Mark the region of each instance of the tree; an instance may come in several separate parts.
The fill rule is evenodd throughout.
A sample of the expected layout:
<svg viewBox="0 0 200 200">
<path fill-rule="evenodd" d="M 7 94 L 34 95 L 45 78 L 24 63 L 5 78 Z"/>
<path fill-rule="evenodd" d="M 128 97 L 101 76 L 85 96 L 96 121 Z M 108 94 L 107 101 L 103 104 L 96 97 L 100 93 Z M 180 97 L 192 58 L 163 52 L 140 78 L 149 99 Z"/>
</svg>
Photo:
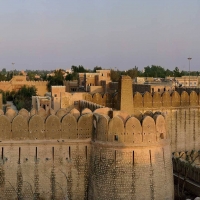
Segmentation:
<svg viewBox="0 0 200 200">
<path fill-rule="evenodd" d="M 135 65 L 135 68 L 130 69 L 127 71 L 127 75 L 131 77 L 132 79 L 136 77 L 137 77 L 138 73 L 138 69 Z"/>
<path fill-rule="evenodd" d="M 96 72 L 96 70 L 102 70 L 102 67 L 98 66 L 96 66 L 95 68 L 94 66 L 93 72 Z"/>
<path fill-rule="evenodd" d="M 181 74 L 178 67 L 175 67 L 174 71 L 173 69 L 174 77 L 181 77 Z"/>
<path fill-rule="evenodd" d="M 118 71 L 112 70 L 111 71 L 111 80 L 114 82 L 118 82 L 121 74 L 120 71 L 116 70 Z"/>
<path fill-rule="evenodd" d="M 7 71 L 6 73 L 6 68 L 3 68 L 1 72 L 3 75 L 6 75 Z"/>
<path fill-rule="evenodd" d="M 30 111 L 32 106 L 31 107 L 32 103 L 31 104 L 32 100 L 32 96 L 36 96 L 37 94 L 37 90 L 35 86 L 32 86 L 28 87 L 24 85 L 24 86 L 17 91 L 14 96 L 13 101 L 14 104 L 17 108 L 19 110 L 23 108 L 24 108 Z"/>
<path fill-rule="evenodd" d="M 163 67 L 159 66 L 152 65 L 151 67 L 148 66 L 143 69 L 145 69 L 144 76 L 147 77 L 157 77 L 164 78 L 166 73 L 165 74 L 165 69 Z"/>
<path fill-rule="evenodd" d="M 64 70 L 60 69 L 59 70 L 55 70 L 54 72 L 54 76 L 50 76 L 46 79 L 49 81 L 47 85 L 48 91 L 52 90 L 51 89 L 51 86 L 59 85 L 63 85 L 63 79 L 64 81 L 63 73 L 64 75 Z"/>
</svg>

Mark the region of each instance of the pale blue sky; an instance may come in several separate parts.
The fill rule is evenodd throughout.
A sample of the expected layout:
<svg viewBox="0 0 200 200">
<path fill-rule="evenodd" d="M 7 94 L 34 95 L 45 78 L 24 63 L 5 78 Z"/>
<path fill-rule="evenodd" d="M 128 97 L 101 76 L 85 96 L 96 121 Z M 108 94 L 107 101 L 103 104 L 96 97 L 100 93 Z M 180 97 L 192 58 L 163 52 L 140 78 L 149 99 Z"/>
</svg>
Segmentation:
<svg viewBox="0 0 200 200">
<path fill-rule="evenodd" d="M 69 69 L 73 65 L 82 65 L 86 68 L 93 68 L 98 65 L 104 68 L 130 69 L 136 65 L 141 70 L 148 65 L 159 65 L 165 68 L 173 69 L 177 66 L 183 70 L 188 70 L 188 56 L 192 56 L 191 65 L 191 70 L 200 70 L 200 0 L 0 0 L 0 69 L 4 68 L 13 69 L 11 62 L 15 62 L 15 68 L 20 70 L 31 69 L 53 69 L 58 68 Z"/>
</svg>

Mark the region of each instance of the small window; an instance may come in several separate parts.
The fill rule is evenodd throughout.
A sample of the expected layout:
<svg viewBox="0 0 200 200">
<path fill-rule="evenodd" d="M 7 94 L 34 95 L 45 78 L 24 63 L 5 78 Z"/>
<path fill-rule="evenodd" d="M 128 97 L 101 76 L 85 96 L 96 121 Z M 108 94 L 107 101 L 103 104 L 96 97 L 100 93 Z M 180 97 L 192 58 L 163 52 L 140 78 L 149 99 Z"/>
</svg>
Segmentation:
<svg viewBox="0 0 200 200">
<path fill-rule="evenodd" d="M 114 135 L 114 140 L 117 141 L 118 141 L 118 135 Z"/>
<path fill-rule="evenodd" d="M 54 94 L 54 97 L 57 97 L 57 94 Z"/>
</svg>

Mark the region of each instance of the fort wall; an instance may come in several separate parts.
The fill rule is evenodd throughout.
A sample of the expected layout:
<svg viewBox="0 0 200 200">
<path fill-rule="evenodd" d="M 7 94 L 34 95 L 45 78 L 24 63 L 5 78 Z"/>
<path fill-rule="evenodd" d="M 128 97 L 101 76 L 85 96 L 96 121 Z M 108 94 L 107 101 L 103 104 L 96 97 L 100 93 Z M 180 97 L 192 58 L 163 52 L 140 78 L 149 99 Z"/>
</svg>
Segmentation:
<svg viewBox="0 0 200 200">
<path fill-rule="evenodd" d="M 142 121 L 119 112 L 112 119 L 107 115 L 98 114 L 101 112 L 92 113 L 89 109 L 82 110 L 82 116 L 75 108 L 68 114 L 62 108 L 54 114 L 49 115 L 42 109 L 38 111 L 32 110 L 30 113 L 24 109 L 20 110 L 18 114 L 10 108 L 5 114 L 0 115 L 0 197 L 4 199 L 13 199 L 18 198 L 29 199 L 33 198 L 52 199 L 120 199 L 124 198 L 129 199 L 133 197 L 140 199 L 148 198 L 161 199 L 168 197 L 168 199 L 173 199 L 173 185 L 172 174 L 171 151 L 169 141 L 166 130 L 165 121 L 162 115 L 154 114 L 152 117 L 144 115 Z"/>
<path fill-rule="evenodd" d="M 173 179 L 171 175 L 172 168 L 171 159 L 171 151 L 169 141 L 166 134 L 165 123 L 163 116 L 154 116 L 154 118 L 147 116 L 140 122 L 136 117 L 129 117 L 125 122 L 121 116 L 117 116 L 109 120 L 110 119 L 103 115 L 98 117 L 98 121 L 96 129 L 96 138 L 92 141 L 91 152 L 91 166 L 89 178 L 89 198 L 96 197 L 95 199 L 169 199 L 173 199 Z"/>
<path fill-rule="evenodd" d="M 184 91 L 181 95 L 177 92 L 173 92 L 171 95 L 169 92 L 165 92 L 162 94 L 156 92 L 153 95 L 148 92 L 144 93 L 146 94 L 135 93 L 133 97 L 133 101 L 134 109 L 132 115 L 137 116 L 144 114 L 150 115 L 151 116 L 153 112 L 160 112 L 164 113 L 166 120 L 167 127 L 172 147 L 172 152 L 180 151 L 184 151 L 199 150 L 200 140 L 200 101 L 199 94 L 194 91 L 188 93 Z M 89 102 L 83 107 L 87 106 L 91 109 L 101 105 L 108 107 L 107 105 L 114 105 L 112 106 L 114 109 L 117 101 L 117 94 L 112 97 L 106 94 L 102 95 L 98 93 L 94 95 L 87 94 L 89 98 Z M 110 98 L 105 98 L 108 96 Z"/>
</svg>

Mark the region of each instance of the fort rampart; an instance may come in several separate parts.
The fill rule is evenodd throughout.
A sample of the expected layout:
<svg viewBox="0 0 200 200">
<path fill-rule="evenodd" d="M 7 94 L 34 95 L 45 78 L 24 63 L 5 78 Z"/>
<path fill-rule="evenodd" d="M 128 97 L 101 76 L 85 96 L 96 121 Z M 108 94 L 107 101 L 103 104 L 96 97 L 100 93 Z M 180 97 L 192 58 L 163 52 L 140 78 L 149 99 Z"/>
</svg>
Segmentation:
<svg viewBox="0 0 200 200">
<path fill-rule="evenodd" d="M 184 91 L 180 96 L 178 92 L 174 92 L 171 94 L 165 91 L 163 94 L 155 93 L 153 95 L 147 92 L 145 94 L 135 93 L 133 97 L 133 105 L 134 109 L 133 116 L 139 117 L 144 114 L 151 116 L 153 112 L 162 112 L 165 116 L 167 126 L 167 130 L 171 141 L 172 148 L 172 152 L 181 151 L 186 151 L 199 150 L 200 142 L 200 95 L 193 91 L 189 94 Z M 113 98 L 108 94 L 102 95 L 98 93 L 92 96 L 88 93 L 86 100 L 91 101 L 86 104 L 92 109 L 100 105 L 111 107 L 107 105 L 112 105 L 114 110 L 116 104 L 117 98 L 117 93 Z"/>
<path fill-rule="evenodd" d="M 0 122 L 0 197 L 4 199 L 32 199 L 74 199 L 132 199 L 133 197 L 137 199 L 173 199 L 173 191 L 172 168 L 170 143 L 166 128 L 164 116 L 156 113 L 151 116 L 144 116 L 140 119 L 118 112 L 111 117 L 101 114 L 101 111 L 92 113 L 89 109 L 82 110 L 81 115 L 78 110 L 72 109 L 69 114 L 63 108 L 53 114 L 47 115 L 43 109 L 37 112 L 33 110 L 29 113 L 23 109 L 17 113 L 10 109 L 4 114 L 1 110 Z"/>
</svg>

